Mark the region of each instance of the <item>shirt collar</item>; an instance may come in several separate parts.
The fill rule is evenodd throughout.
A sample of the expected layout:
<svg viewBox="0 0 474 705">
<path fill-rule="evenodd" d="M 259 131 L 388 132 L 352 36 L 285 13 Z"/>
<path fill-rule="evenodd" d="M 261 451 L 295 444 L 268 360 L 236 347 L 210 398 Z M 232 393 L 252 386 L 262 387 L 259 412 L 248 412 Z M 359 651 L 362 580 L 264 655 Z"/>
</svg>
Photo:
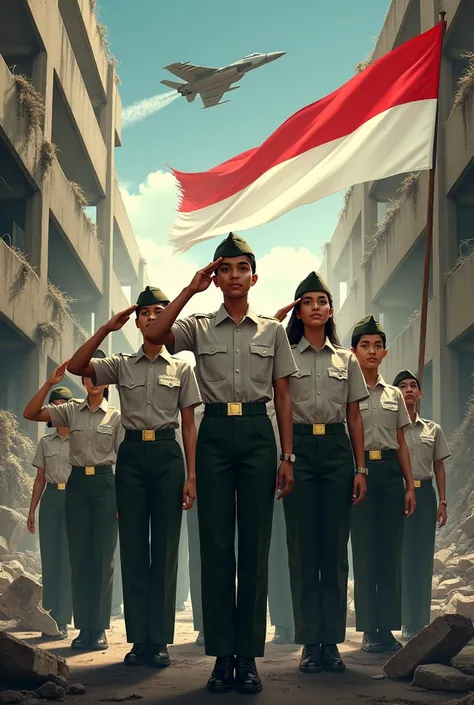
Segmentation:
<svg viewBox="0 0 474 705">
<path fill-rule="evenodd" d="M 215 323 L 216 326 L 223 322 L 227 318 L 231 318 L 225 307 L 223 303 L 219 309 L 216 316 Z M 243 320 L 247 318 L 251 319 L 254 323 L 259 324 L 259 318 L 257 314 L 252 310 L 250 306 L 249 306 Z"/>
<path fill-rule="evenodd" d="M 169 363 L 171 360 L 171 356 L 166 347 L 163 345 L 160 352 L 156 355 L 154 359 L 161 357 Z M 139 350 L 134 354 L 135 360 L 136 364 L 140 359 L 145 358 L 149 359 L 144 350 L 142 345 Z"/>
<path fill-rule="evenodd" d="M 417 411 L 415 415 L 415 420 L 413 424 L 414 426 L 418 424 L 425 425 L 423 420 L 419 415 Z"/>
<path fill-rule="evenodd" d="M 304 352 L 308 347 L 312 347 L 311 345 L 304 335 L 303 335 L 298 345 L 298 348 L 300 352 Z M 337 351 L 335 349 L 328 337 L 326 337 L 322 348 L 327 347 L 334 353 Z"/>
<path fill-rule="evenodd" d="M 107 413 L 109 406 L 108 401 L 104 398 L 98 408 Z M 90 409 L 90 408 L 87 401 L 87 396 L 86 399 L 81 402 L 78 407 L 79 410 L 82 410 L 86 408 Z"/>
</svg>

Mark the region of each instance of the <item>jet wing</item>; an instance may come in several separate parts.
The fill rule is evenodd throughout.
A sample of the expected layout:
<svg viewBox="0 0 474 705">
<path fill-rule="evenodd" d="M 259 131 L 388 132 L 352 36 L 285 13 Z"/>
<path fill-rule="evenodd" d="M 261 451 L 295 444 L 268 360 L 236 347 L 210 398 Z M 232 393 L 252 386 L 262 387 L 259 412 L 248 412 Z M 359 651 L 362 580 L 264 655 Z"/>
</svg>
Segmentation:
<svg viewBox="0 0 474 705">
<path fill-rule="evenodd" d="M 191 82 L 204 75 L 217 71 L 219 69 L 197 65 L 193 65 L 188 62 L 180 63 L 182 62 L 176 62 L 164 67 L 165 70 L 167 70 L 186 82 Z"/>
<path fill-rule="evenodd" d="M 214 84 L 210 83 L 209 87 L 206 88 L 199 91 L 201 98 L 205 108 L 213 107 L 218 104 L 225 93 L 239 88 L 239 86 L 233 86 L 231 81 L 223 82 L 222 80 L 219 82 Z"/>
</svg>

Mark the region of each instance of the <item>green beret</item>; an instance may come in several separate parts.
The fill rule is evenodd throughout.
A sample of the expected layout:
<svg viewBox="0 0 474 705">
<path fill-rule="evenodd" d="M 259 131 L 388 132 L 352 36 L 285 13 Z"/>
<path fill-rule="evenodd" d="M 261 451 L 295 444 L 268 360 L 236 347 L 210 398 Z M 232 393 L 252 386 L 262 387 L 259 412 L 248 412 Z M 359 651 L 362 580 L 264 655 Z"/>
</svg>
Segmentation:
<svg viewBox="0 0 474 705">
<path fill-rule="evenodd" d="M 147 286 L 145 290 L 141 292 L 138 298 L 136 303 L 138 308 L 159 304 L 169 304 L 169 300 L 166 296 L 159 288 Z"/>
<path fill-rule="evenodd" d="M 421 389 L 418 377 L 413 373 L 409 370 L 401 370 L 396 376 L 393 382 L 393 386 L 397 386 L 398 387 L 401 382 L 408 379 L 415 381 L 419 389 Z"/>
<path fill-rule="evenodd" d="M 92 356 L 91 360 L 92 359 L 96 358 L 97 359 L 103 359 L 107 357 L 106 353 L 102 350 L 100 349 L 96 349 L 96 350 Z"/>
<path fill-rule="evenodd" d="M 305 293 L 310 292 L 317 292 L 321 291 L 331 296 L 331 293 L 329 288 L 325 281 L 322 279 L 318 273 L 313 271 L 299 284 L 296 290 L 294 298 L 297 299 L 301 298 Z"/>
<path fill-rule="evenodd" d="M 236 234 L 230 232 L 227 238 L 219 244 L 214 254 L 214 261 L 219 258 L 230 257 L 228 258 L 237 257 L 243 255 L 249 256 L 249 257 L 254 259 L 254 254 L 248 243 L 242 238 Z"/>
<path fill-rule="evenodd" d="M 56 387 L 50 392 L 48 403 L 50 404 L 55 401 L 62 400 L 67 401 L 71 400 L 73 396 L 71 391 L 65 387 Z"/>
<path fill-rule="evenodd" d="M 356 345 L 362 335 L 380 335 L 385 345 L 386 342 L 386 336 L 381 325 L 372 314 L 369 315 L 360 320 L 356 325 L 352 333 L 351 342 L 352 347 L 356 347 Z"/>
</svg>

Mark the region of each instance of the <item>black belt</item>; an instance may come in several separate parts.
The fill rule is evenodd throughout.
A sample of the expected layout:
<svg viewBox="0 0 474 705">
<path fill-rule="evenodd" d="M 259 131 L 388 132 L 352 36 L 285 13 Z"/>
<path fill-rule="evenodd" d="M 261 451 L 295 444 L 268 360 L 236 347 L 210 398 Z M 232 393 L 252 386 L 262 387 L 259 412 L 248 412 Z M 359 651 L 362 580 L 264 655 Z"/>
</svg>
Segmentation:
<svg viewBox="0 0 474 705">
<path fill-rule="evenodd" d="M 66 483 L 57 483 L 47 482 L 46 489 L 56 490 L 63 491 L 66 489 Z"/>
<path fill-rule="evenodd" d="M 175 440 L 175 429 L 160 429 L 158 430 L 125 430 L 125 440 L 151 442 L 161 440 Z"/>
<path fill-rule="evenodd" d="M 227 403 L 214 403 L 206 404 L 204 414 L 205 417 L 225 417 L 248 416 L 252 417 L 262 415 L 267 415 L 267 408 L 265 402 L 252 402 L 248 403 L 232 402 Z"/>
<path fill-rule="evenodd" d="M 418 480 L 414 479 L 414 485 L 415 489 L 419 489 L 423 487 L 430 486 L 432 486 L 432 479 L 430 478 L 425 478 L 427 479 Z"/>
<path fill-rule="evenodd" d="M 72 469 L 73 472 L 78 475 L 80 474 L 88 476 L 92 476 L 98 474 L 113 474 L 112 465 L 108 465 L 106 466 L 96 466 L 98 467 L 90 466 L 73 466 Z"/>
<path fill-rule="evenodd" d="M 326 424 L 322 423 L 312 424 L 307 424 L 297 423 L 293 425 L 293 430 L 295 434 L 304 435 L 324 436 L 325 435 L 342 435 L 346 433 L 344 423 L 336 423 Z"/>
<path fill-rule="evenodd" d="M 393 449 L 386 449 L 382 450 L 373 450 L 365 451 L 365 459 L 371 461 L 377 461 L 391 459 L 396 458 L 397 451 Z"/>
</svg>

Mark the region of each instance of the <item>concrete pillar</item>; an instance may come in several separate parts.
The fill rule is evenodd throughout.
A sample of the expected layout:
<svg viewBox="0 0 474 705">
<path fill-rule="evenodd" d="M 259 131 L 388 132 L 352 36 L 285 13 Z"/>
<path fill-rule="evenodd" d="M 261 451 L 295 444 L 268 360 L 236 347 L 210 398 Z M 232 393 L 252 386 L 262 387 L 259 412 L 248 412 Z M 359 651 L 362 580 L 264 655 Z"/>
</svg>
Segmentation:
<svg viewBox="0 0 474 705">
<path fill-rule="evenodd" d="M 21 420 L 24 406 L 44 384 L 47 378 L 47 357 L 41 345 L 37 345 L 27 355 L 21 367 L 22 374 L 18 381 L 17 395 L 24 405 L 18 415 Z M 38 442 L 43 435 L 45 430 L 44 425 L 34 422 L 30 422 L 23 419 L 22 426 L 34 442 Z"/>
<path fill-rule="evenodd" d="M 363 204 L 361 212 L 361 259 L 370 248 L 370 241 L 374 233 L 377 222 L 377 205 L 375 199 L 369 195 L 369 183 L 362 184 L 363 192 Z M 367 314 L 373 310 L 373 303 L 369 277 L 370 271 L 369 266 L 365 270 L 361 269 L 359 276 L 360 295 L 363 301 L 365 301 L 364 313 Z"/>
</svg>

